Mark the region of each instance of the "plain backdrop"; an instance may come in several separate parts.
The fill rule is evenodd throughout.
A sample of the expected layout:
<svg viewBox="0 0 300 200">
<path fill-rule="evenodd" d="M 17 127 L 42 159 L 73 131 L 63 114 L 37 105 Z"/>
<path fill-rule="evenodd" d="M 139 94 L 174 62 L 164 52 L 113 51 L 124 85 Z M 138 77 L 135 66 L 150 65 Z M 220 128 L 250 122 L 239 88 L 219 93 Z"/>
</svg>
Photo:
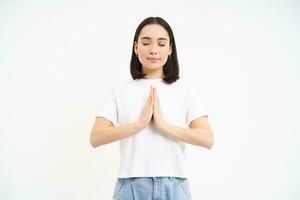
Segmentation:
<svg viewBox="0 0 300 200">
<path fill-rule="evenodd" d="M 93 149 L 89 142 L 90 133 L 95 119 L 95 113 L 103 91 L 113 82 L 130 78 L 129 65 L 135 29 L 144 18 L 151 16 L 162 16 L 172 27 L 175 37 L 180 67 L 180 75 L 191 80 L 205 96 L 211 125 L 214 131 L 215 145 L 211 150 L 187 144 L 188 172 L 190 176 L 191 190 L 194 200 L 217 200 L 221 199 L 240 200 L 293 200 L 300 199 L 299 187 L 300 183 L 299 129 L 299 95 L 300 9 L 299 1 L 294 0 L 238 1 L 229 0 L 172 1 L 130 1 L 62 0 L 58 1 L 34 0 L 0 0 L 0 200 L 7 200 L 103 200 L 112 199 L 119 162 L 119 143 L 115 142 Z"/>
</svg>

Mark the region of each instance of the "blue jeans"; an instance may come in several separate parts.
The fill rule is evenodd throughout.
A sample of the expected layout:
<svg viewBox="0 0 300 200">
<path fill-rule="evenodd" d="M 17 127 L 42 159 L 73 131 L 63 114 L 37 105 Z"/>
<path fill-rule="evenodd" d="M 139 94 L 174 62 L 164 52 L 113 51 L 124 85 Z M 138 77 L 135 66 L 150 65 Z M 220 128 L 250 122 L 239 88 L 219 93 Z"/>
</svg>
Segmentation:
<svg viewBox="0 0 300 200">
<path fill-rule="evenodd" d="M 113 196 L 113 200 L 191 200 L 190 186 L 188 178 L 170 177 L 131 177 L 129 178 L 118 178 L 116 182 L 114 191 Z"/>
</svg>

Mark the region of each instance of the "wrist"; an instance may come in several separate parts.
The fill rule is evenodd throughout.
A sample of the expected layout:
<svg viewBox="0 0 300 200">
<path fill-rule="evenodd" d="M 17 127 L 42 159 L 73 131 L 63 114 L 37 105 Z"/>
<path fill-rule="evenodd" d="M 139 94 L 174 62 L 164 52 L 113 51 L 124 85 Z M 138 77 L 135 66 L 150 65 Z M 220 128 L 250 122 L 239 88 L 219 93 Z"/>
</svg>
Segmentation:
<svg viewBox="0 0 300 200">
<path fill-rule="evenodd" d="M 163 121 L 159 123 L 158 122 L 157 128 L 158 128 L 160 132 L 164 132 L 167 126 L 167 124 Z"/>
<path fill-rule="evenodd" d="M 138 130 L 140 130 L 144 128 L 145 127 L 144 123 L 143 123 L 140 121 L 136 121 L 135 124 Z"/>
</svg>

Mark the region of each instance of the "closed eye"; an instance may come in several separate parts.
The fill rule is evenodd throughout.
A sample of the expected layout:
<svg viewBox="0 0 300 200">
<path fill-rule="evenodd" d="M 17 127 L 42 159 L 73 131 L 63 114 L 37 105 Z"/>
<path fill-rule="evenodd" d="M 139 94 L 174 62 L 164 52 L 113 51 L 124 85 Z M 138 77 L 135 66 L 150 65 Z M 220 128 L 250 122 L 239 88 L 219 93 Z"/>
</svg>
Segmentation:
<svg viewBox="0 0 300 200">
<path fill-rule="evenodd" d="M 143 43 L 144 46 L 146 46 L 150 44 L 151 43 Z M 166 45 L 162 44 L 159 44 L 159 46 L 163 46 L 162 47 Z"/>
</svg>

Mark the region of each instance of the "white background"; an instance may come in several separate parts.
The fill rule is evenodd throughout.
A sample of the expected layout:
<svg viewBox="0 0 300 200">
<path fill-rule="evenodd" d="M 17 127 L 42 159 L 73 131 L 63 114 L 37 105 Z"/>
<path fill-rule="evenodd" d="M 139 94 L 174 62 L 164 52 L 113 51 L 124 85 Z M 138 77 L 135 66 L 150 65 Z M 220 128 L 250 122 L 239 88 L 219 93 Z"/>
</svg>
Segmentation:
<svg viewBox="0 0 300 200">
<path fill-rule="evenodd" d="M 118 141 L 93 149 L 88 142 L 101 92 L 111 83 L 117 80 L 130 78 L 129 65 L 134 32 L 138 24 L 147 16 L 161 16 L 172 26 L 177 46 L 181 77 L 190 77 L 205 94 L 209 113 L 209 119 L 214 131 L 215 146 L 210 150 L 187 144 L 191 190 L 194 199 L 217 200 L 221 199 L 240 200 L 293 200 L 300 199 L 299 187 L 300 183 L 299 128 L 299 88 L 300 16 L 300 4 L 297 0 L 258 1 L 219 1 L 215 0 L 187 2 L 177 1 L 117 1 L 103 2 L 94 0 L 76 1 L 72 0 L 46 1 L 30 0 L 26 1 L 2 0 L 0 4 L 0 143 L 0 200 L 54 200 L 83 200 L 112 199 L 119 161 L 119 150 Z"/>
</svg>

